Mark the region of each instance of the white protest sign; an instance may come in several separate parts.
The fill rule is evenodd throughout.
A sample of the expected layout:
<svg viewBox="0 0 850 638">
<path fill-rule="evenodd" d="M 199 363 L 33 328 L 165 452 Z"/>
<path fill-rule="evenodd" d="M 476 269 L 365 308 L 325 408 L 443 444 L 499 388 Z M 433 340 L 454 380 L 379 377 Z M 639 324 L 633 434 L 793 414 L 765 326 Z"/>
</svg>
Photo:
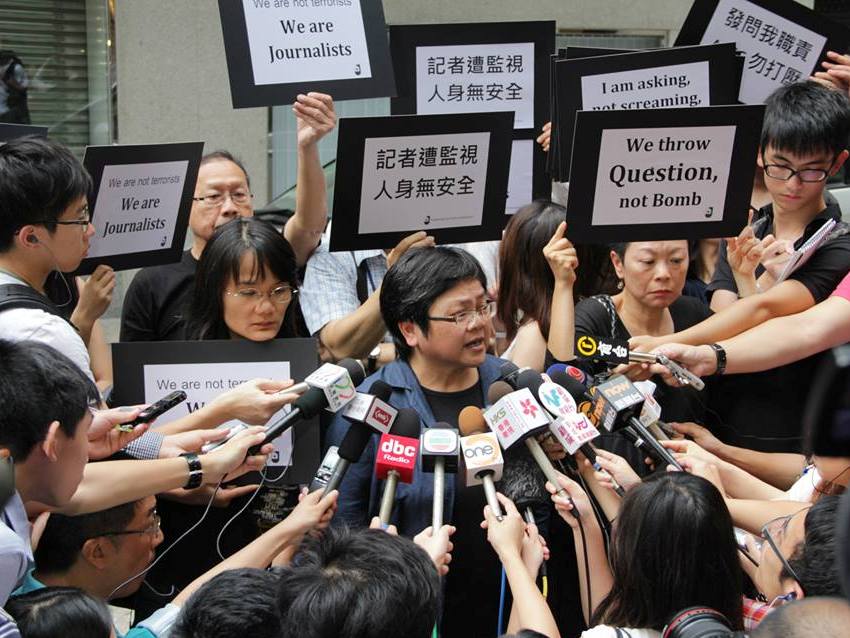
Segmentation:
<svg viewBox="0 0 850 638">
<path fill-rule="evenodd" d="M 482 223 L 490 138 L 489 132 L 367 138 L 365 144 L 358 233 L 362 234 L 431 229 L 476 226 Z"/>
<path fill-rule="evenodd" d="M 710 105 L 709 78 L 709 61 L 702 61 L 675 65 L 582 76 L 582 110 L 618 110 L 706 106 Z"/>
<path fill-rule="evenodd" d="M 341 0 L 334 2 L 318 2 L 314 0 L 243 0 L 243 5 L 255 85 L 308 83 L 320 81 L 363 78 L 372 76 L 360 0 Z"/>
<path fill-rule="evenodd" d="M 144 391 L 145 401 L 150 403 L 175 390 L 184 390 L 188 396 L 186 400 L 157 419 L 155 423 L 157 427 L 178 419 L 202 407 L 217 396 L 245 381 L 256 378 L 286 379 L 290 377 L 290 366 L 288 362 L 244 362 L 165 364 L 144 364 Z M 283 466 L 291 464 L 293 444 L 291 429 L 273 442 L 274 450 L 269 461 L 269 466 Z M 289 406 L 285 406 L 269 420 L 275 421 L 289 411 Z M 219 427 L 225 428 L 239 425 L 240 421 L 232 420 Z"/>
<path fill-rule="evenodd" d="M 506 214 L 512 214 L 533 200 L 533 164 L 534 140 L 513 140 L 512 147 L 506 207 Z"/>
<path fill-rule="evenodd" d="M 736 126 L 722 126 L 641 128 L 637 129 L 605 129 L 602 134 L 592 219 L 592 225 L 649 224 L 677 222 L 717 222 L 723 219 Z"/>
<path fill-rule="evenodd" d="M 92 258 L 157 250 L 171 246 L 189 162 L 183 161 L 111 165 L 104 166 L 93 216 L 96 231 L 90 242 L 88 257 Z"/>
<path fill-rule="evenodd" d="M 497 111 L 515 111 L 514 129 L 534 128 L 534 42 L 514 43 L 424 46 L 416 48 L 416 68 L 417 114 L 471 113 Z"/>
<path fill-rule="evenodd" d="M 746 0 L 720 0 L 701 39 L 702 44 L 733 42 L 738 50 L 746 56 L 739 98 L 743 102 L 749 104 L 763 103 L 768 95 L 781 86 L 805 80 L 815 69 L 819 55 L 827 41 L 825 37 Z"/>
</svg>

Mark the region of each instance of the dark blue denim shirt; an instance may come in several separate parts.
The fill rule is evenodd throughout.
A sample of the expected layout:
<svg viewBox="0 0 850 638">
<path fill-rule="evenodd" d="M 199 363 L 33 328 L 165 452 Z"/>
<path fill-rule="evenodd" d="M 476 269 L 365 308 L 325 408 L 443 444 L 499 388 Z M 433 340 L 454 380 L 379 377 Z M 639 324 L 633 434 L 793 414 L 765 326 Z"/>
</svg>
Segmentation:
<svg viewBox="0 0 850 638">
<path fill-rule="evenodd" d="M 374 468 L 379 437 L 374 435 L 358 462 L 351 464 L 340 486 L 339 504 L 335 519 L 355 527 L 368 525 L 372 517 L 378 513 L 384 482 L 375 479 Z M 409 484 L 399 483 L 391 522 L 396 525 L 400 534 L 411 537 L 431 525 L 431 515 L 433 498 L 433 473 L 423 473 L 417 462 L 413 482 Z M 434 425 L 435 418 L 416 376 L 406 361 L 396 360 L 365 379 L 357 389 L 362 392 L 368 392 L 374 382 L 380 378 L 393 389 L 389 401 L 395 408 L 410 407 L 419 414 L 423 430 Z M 499 378 L 499 369 L 505 361 L 487 354 L 485 361 L 478 367 L 482 396 L 486 397 L 490 385 Z M 339 445 L 351 424 L 338 413 L 332 421 L 326 434 L 325 446 Z M 446 480 L 444 507 L 446 522 L 452 521 L 455 492 L 455 480 Z"/>
</svg>

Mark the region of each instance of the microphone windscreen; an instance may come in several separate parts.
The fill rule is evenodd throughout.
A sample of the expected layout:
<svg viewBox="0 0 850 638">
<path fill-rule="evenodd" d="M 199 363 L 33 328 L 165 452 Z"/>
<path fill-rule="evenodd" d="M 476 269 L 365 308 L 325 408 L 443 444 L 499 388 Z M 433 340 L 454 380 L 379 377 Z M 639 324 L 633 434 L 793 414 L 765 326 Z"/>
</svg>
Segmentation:
<svg viewBox="0 0 850 638">
<path fill-rule="evenodd" d="M 551 377 L 554 373 L 559 372 L 563 372 L 567 369 L 567 365 L 562 363 L 555 363 L 546 370 L 546 374 Z"/>
<path fill-rule="evenodd" d="M 520 373 L 517 378 L 516 383 L 517 389 L 522 388 L 528 388 L 536 398 L 538 389 L 543 382 L 543 379 L 539 373 L 533 370 L 529 369 Z"/>
<path fill-rule="evenodd" d="M 467 406 L 460 411 L 458 419 L 459 429 L 462 436 L 468 436 L 476 433 L 489 431 L 484 417 L 480 408 L 473 406 Z"/>
<path fill-rule="evenodd" d="M 300 409 L 303 418 L 308 419 L 318 415 L 324 408 L 328 406 L 328 401 L 323 390 L 316 388 L 311 388 L 293 402 L 292 406 Z"/>
<path fill-rule="evenodd" d="M 500 367 L 500 378 L 504 379 L 506 377 L 518 371 L 519 367 L 510 361 L 505 361 Z"/>
<path fill-rule="evenodd" d="M 564 372 L 570 377 L 575 379 L 586 386 L 590 385 L 590 380 L 587 374 L 581 369 L 575 366 L 570 365 L 566 365 Z"/>
<path fill-rule="evenodd" d="M 384 381 L 379 379 L 374 382 L 368 392 L 369 393 L 387 403 L 388 403 L 392 392 L 392 387 Z"/>
<path fill-rule="evenodd" d="M 413 408 L 399 408 L 396 418 L 390 430 L 391 435 L 400 436 L 419 439 L 421 431 L 421 422 L 418 414 Z"/>
<path fill-rule="evenodd" d="M 357 462 L 368 444 L 373 432 L 372 429 L 360 422 L 353 422 L 347 432 L 339 446 L 338 453 L 339 457 L 351 462 Z"/>
<path fill-rule="evenodd" d="M 360 361 L 351 358 L 347 358 L 341 360 L 336 364 L 346 369 L 355 387 L 359 386 L 365 378 L 365 369 Z"/>
<path fill-rule="evenodd" d="M 535 504 L 548 503 L 549 495 L 545 488 L 546 477 L 534 460 L 527 448 L 523 447 L 513 447 L 505 456 L 502 479 L 497 489 L 514 502 L 519 510 Z"/>
<path fill-rule="evenodd" d="M 550 376 L 553 382 L 558 384 L 565 388 L 576 401 L 577 404 L 584 400 L 587 389 L 584 385 L 565 372 L 557 372 Z"/>
<path fill-rule="evenodd" d="M 487 400 L 489 405 L 493 405 L 504 396 L 514 391 L 513 389 L 509 384 L 504 381 L 495 381 L 490 386 L 488 390 Z"/>
</svg>

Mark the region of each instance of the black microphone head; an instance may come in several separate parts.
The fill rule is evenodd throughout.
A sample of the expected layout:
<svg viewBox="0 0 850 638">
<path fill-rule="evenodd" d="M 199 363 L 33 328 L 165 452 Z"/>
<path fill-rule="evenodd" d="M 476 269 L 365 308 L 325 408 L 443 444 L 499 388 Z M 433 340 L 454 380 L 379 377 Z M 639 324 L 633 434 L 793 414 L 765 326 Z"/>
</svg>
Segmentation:
<svg viewBox="0 0 850 638">
<path fill-rule="evenodd" d="M 372 384 L 368 392 L 369 393 L 387 403 L 392 393 L 392 387 L 383 380 L 379 379 Z"/>
<path fill-rule="evenodd" d="M 355 387 L 359 386 L 362 383 L 366 376 L 364 367 L 360 361 L 350 358 L 342 359 L 336 364 L 346 369 Z"/>
<path fill-rule="evenodd" d="M 487 400 L 489 405 L 493 405 L 504 396 L 515 390 L 505 381 L 498 380 L 491 384 L 488 390 Z"/>
<path fill-rule="evenodd" d="M 546 478 L 526 447 L 513 447 L 504 454 L 505 458 L 502 479 L 497 485 L 498 490 L 513 501 L 520 510 L 533 505 L 548 503 L 549 496 L 545 488 Z"/>
<path fill-rule="evenodd" d="M 351 462 L 357 462 L 368 444 L 374 430 L 361 422 L 354 421 L 350 426 L 339 446 L 338 453 L 339 457 Z"/>
<path fill-rule="evenodd" d="M 574 399 L 579 403 L 588 399 L 587 388 L 575 378 L 571 376 L 564 371 L 558 371 L 550 376 L 552 382 L 560 385 L 567 390 Z"/>
<path fill-rule="evenodd" d="M 528 388 L 536 398 L 538 393 L 536 393 L 543 381 L 542 376 L 538 372 L 528 369 L 521 372 L 517 377 L 515 385 L 517 389 L 524 388 Z"/>
<path fill-rule="evenodd" d="M 503 379 L 519 371 L 519 367 L 511 361 L 506 361 L 500 365 L 500 379 Z"/>
<path fill-rule="evenodd" d="M 396 418 L 390 430 L 390 434 L 398 436 L 413 438 L 419 438 L 421 430 L 421 421 L 417 412 L 411 408 L 399 408 Z"/>
<path fill-rule="evenodd" d="M 328 404 L 327 398 L 324 392 L 318 388 L 311 388 L 296 399 L 292 404 L 293 408 L 298 407 L 304 419 L 312 418 L 318 415 Z"/>
</svg>

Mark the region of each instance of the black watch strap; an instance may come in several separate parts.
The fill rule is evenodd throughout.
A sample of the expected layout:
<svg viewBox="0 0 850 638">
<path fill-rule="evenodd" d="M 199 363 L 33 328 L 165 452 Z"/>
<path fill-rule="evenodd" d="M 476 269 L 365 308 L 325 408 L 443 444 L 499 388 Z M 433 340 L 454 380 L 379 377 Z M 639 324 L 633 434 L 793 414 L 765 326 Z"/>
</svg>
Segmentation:
<svg viewBox="0 0 850 638">
<path fill-rule="evenodd" d="M 720 375 L 724 374 L 727 364 L 727 357 L 725 349 L 720 345 L 716 343 L 710 344 L 710 347 L 714 350 L 716 358 L 716 367 L 715 374 Z"/>
<path fill-rule="evenodd" d="M 186 459 L 189 471 L 189 477 L 187 482 L 184 486 L 184 489 L 194 489 L 200 487 L 203 482 L 203 473 L 201 463 L 198 455 L 194 453 L 185 453 L 180 455 L 182 457 Z"/>
</svg>

